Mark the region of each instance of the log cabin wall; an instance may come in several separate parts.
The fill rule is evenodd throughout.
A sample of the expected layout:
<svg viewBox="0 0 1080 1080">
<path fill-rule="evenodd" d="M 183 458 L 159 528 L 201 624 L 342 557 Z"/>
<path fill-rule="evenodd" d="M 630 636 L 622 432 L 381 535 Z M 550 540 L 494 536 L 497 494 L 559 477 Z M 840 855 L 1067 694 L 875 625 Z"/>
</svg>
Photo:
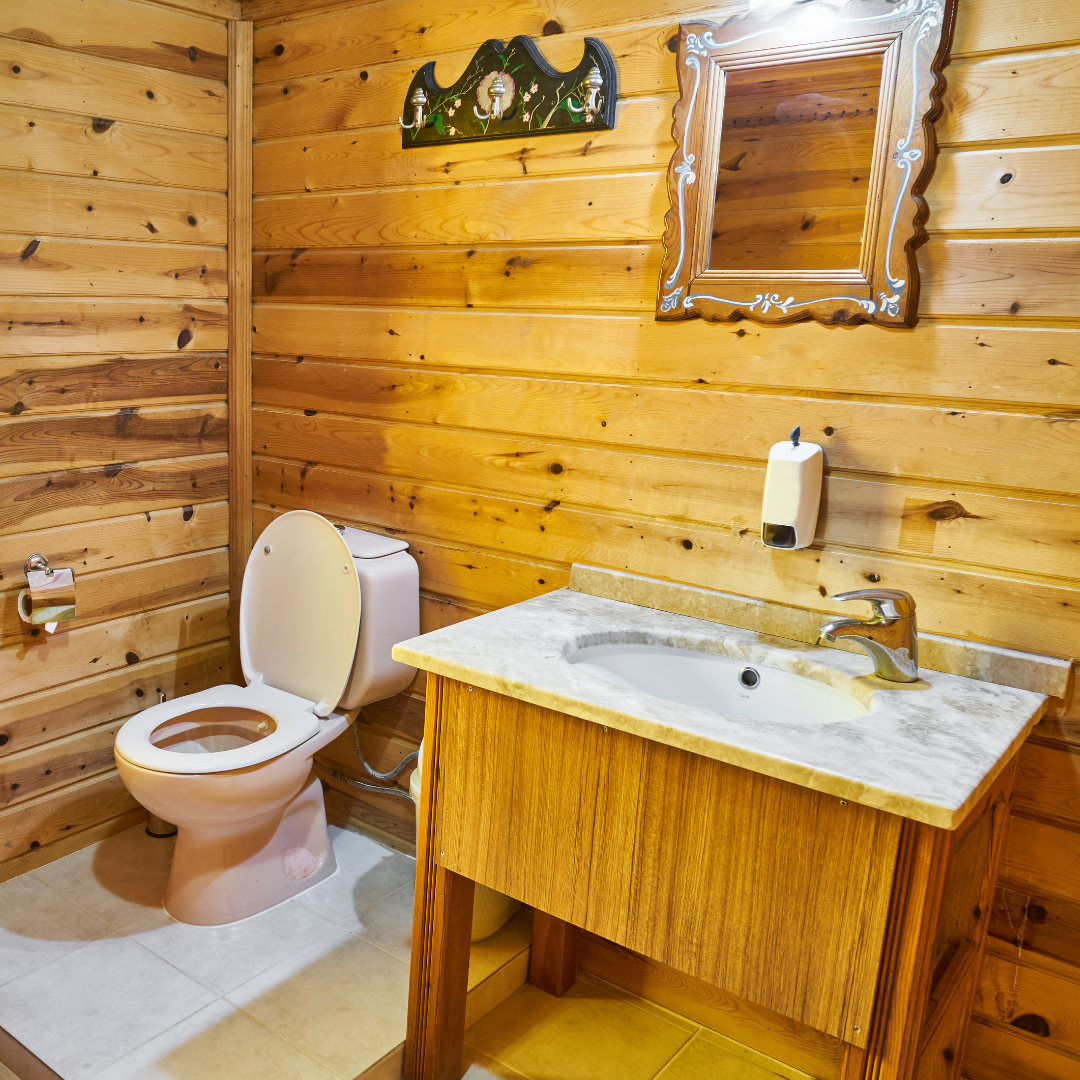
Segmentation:
<svg viewBox="0 0 1080 1080">
<path fill-rule="evenodd" d="M 916 330 L 653 323 L 676 75 L 672 49 L 679 18 L 721 18 L 743 6 L 683 7 L 660 0 L 513 0 L 463 7 L 458 0 L 405 0 L 329 5 L 290 0 L 251 0 L 243 9 L 255 22 L 254 382 L 255 532 L 283 509 L 300 508 L 408 538 L 421 566 L 425 630 L 563 586 L 576 560 L 837 612 L 829 594 L 879 583 L 913 592 L 923 629 L 1066 657 L 1080 657 L 1080 268 L 1078 8 L 1071 0 L 961 0 L 930 203 L 930 240 L 920 252 L 923 318 Z M 1063 1080 L 1080 1070 L 1080 709 L 1059 703 L 1026 748 L 966 1072 L 979 1080 Z M 412 73 L 430 58 L 443 85 L 453 81 L 484 38 L 532 34 L 557 67 L 579 60 L 583 35 L 600 36 L 615 54 L 621 99 L 615 131 L 401 151 L 397 121 Z M 757 540 L 766 450 L 797 423 L 826 449 L 828 474 L 817 545 L 808 551 L 771 552 Z M 422 679 L 405 696 L 366 710 L 359 729 L 370 750 L 392 759 L 420 739 Z M 411 825 L 394 800 L 350 801 L 342 794 L 338 806 L 407 837 Z M 341 745 L 330 756 L 347 769 L 351 750 Z"/>
<path fill-rule="evenodd" d="M 0 293 L 4 333 L 0 361 L 0 880 L 134 823 L 142 814 L 117 777 L 111 750 L 115 733 L 125 718 L 158 699 L 211 686 L 228 677 L 228 479 L 226 250 L 226 20 L 230 6 L 222 0 L 190 0 L 193 11 L 125 0 L 5 0 L 0 6 Z M 16 606 L 25 557 L 35 550 L 76 573 L 77 617 L 52 636 L 19 622 Z"/>
</svg>

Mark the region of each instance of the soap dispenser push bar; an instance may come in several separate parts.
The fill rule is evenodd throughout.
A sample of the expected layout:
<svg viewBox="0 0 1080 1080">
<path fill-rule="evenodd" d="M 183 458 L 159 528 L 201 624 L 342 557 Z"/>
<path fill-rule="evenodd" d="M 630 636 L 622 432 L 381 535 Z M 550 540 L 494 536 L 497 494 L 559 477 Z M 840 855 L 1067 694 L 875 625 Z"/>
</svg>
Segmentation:
<svg viewBox="0 0 1080 1080">
<path fill-rule="evenodd" d="M 869 619 L 839 618 L 829 621 L 820 628 L 820 634 L 832 643 L 839 637 L 848 637 L 868 652 L 875 662 L 875 675 L 885 680 L 895 682 L 913 682 L 918 680 L 916 605 L 912 596 L 904 591 L 885 589 L 865 589 L 837 594 L 831 598 L 836 601 L 864 600 L 870 603 L 873 613 Z"/>
</svg>

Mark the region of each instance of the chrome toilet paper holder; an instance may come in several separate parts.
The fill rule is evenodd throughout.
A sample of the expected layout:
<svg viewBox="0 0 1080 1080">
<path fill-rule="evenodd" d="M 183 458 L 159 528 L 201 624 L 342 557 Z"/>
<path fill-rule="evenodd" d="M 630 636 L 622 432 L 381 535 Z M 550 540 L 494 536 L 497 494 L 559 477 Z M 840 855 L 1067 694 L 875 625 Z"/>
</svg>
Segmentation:
<svg viewBox="0 0 1080 1080">
<path fill-rule="evenodd" d="M 76 617 L 76 607 L 74 574 L 71 568 L 52 568 L 47 557 L 36 551 L 27 557 L 23 565 L 29 587 L 20 591 L 18 599 L 18 613 L 23 622 L 33 625 L 44 624 L 48 634 L 54 632 L 58 622 L 71 620 Z"/>
</svg>

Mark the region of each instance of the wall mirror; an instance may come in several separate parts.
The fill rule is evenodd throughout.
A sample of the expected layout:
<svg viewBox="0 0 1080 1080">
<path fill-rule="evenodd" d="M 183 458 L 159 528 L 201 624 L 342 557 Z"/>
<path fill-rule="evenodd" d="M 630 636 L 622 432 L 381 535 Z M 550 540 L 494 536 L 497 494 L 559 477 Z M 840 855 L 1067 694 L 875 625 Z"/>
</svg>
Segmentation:
<svg viewBox="0 0 1080 1080">
<path fill-rule="evenodd" d="M 932 174 L 936 151 L 932 122 L 938 110 L 956 0 L 766 0 L 721 24 L 694 22 L 680 26 L 677 56 L 680 97 L 674 109 L 673 135 L 678 145 L 669 166 L 665 253 L 657 299 L 657 319 L 751 320 L 778 325 L 813 318 L 823 323 L 871 322 L 908 327 L 916 322 L 919 285 L 915 248 L 925 239 L 926 204 L 921 195 Z"/>
</svg>

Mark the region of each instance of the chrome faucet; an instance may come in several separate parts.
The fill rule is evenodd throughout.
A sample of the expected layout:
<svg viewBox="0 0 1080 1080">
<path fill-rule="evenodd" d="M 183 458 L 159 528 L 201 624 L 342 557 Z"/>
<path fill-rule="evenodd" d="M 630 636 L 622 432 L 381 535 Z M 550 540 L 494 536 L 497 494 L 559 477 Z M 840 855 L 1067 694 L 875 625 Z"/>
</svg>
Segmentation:
<svg viewBox="0 0 1080 1080">
<path fill-rule="evenodd" d="M 918 680 L 916 605 L 911 595 L 903 591 L 886 589 L 864 589 L 838 594 L 830 598 L 836 601 L 867 600 L 874 612 L 869 619 L 837 618 L 820 627 L 820 634 L 831 642 L 840 637 L 850 637 L 870 654 L 875 662 L 875 675 L 885 680 L 896 682 L 913 682 Z"/>
</svg>

